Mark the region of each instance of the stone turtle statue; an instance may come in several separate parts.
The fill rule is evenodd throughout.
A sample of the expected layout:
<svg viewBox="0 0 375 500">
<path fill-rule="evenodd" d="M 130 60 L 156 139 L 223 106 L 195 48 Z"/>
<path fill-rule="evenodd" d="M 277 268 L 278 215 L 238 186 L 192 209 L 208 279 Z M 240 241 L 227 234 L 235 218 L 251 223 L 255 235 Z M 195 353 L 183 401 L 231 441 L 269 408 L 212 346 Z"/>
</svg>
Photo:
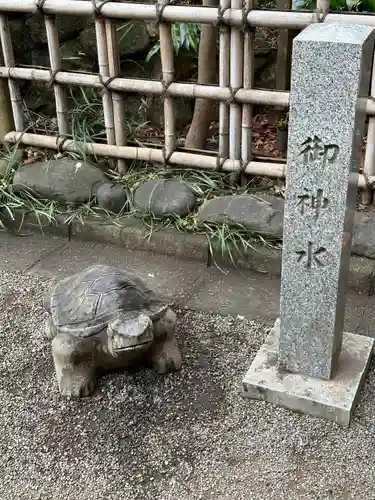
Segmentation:
<svg viewBox="0 0 375 500">
<path fill-rule="evenodd" d="M 52 340 L 52 350 L 59 390 L 64 396 L 79 397 L 91 395 L 95 388 L 97 375 L 112 371 L 124 369 L 148 361 L 157 373 L 162 374 L 179 370 L 182 364 L 181 355 L 174 333 L 176 317 L 170 306 L 157 297 L 139 278 L 122 270 L 113 267 L 101 265 L 93 265 L 79 273 L 56 282 L 53 286 L 50 294 L 45 297 L 45 307 L 49 314 L 46 327 L 47 338 Z"/>
</svg>

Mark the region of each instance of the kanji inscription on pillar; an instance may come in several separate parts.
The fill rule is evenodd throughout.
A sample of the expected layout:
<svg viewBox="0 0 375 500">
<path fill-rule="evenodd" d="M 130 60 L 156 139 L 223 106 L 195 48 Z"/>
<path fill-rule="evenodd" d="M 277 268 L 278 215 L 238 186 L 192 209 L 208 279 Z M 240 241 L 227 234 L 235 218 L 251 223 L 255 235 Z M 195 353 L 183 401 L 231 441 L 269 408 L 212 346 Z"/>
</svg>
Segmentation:
<svg viewBox="0 0 375 500">
<path fill-rule="evenodd" d="M 300 155 L 302 155 L 305 166 L 314 162 L 320 162 L 324 168 L 328 164 L 333 163 L 337 159 L 340 149 L 338 145 L 334 144 L 324 144 L 322 140 L 318 136 L 314 135 L 312 137 L 308 137 L 308 139 L 302 143 Z"/>
<path fill-rule="evenodd" d="M 297 195 L 298 201 L 298 206 L 300 206 L 302 216 L 309 210 L 313 210 L 316 218 L 318 217 L 322 209 L 324 209 L 328 206 L 329 202 L 328 198 L 325 197 L 322 189 L 319 188 L 314 191 L 310 191 L 308 188 L 303 188 L 303 194 Z"/>
</svg>

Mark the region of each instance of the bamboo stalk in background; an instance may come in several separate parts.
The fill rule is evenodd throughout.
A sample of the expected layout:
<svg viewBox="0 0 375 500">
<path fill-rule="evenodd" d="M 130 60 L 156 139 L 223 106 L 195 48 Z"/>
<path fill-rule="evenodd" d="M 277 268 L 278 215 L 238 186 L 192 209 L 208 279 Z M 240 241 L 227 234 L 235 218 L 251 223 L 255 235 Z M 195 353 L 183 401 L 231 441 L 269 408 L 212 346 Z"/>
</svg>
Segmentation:
<svg viewBox="0 0 375 500">
<path fill-rule="evenodd" d="M 13 144 L 20 142 L 26 145 L 57 150 L 60 148 L 65 151 L 74 152 L 84 151 L 92 155 L 116 158 L 128 158 L 134 160 L 144 161 L 150 163 L 164 163 L 164 154 L 161 149 L 151 148 L 112 145 L 91 143 L 81 143 L 71 140 L 67 140 L 60 144 L 56 141 L 56 137 L 43 135 L 30 134 L 18 132 L 10 132 L 5 137 L 5 141 Z M 193 168 L 208 170 L 215 170 L 217 165 L 217 160 L 216 156 L 195 154 L 176 151 L 171 154 L 170 161 L 173 164 Z M 258 176 L 265 176 L 275 178 L 285 178 L 286 172 L 286 165 L 284 162 L 262 161 L 251 161 L 244 167 L 244 172 L 249 175 Z M 228 159 L 223 164 L 223 171 L 230 172 L 238 170 L 241 166 L 241 161 Z M 358 175 L 358 187 L 363 189 L 366 185 L 366 178 L 362 175 Z M 375 186 L 375 176 L 372 176 L 367 180 Z"/>
<path fill-rule="evenodd" d="M 171 25 L 164 22 L 159 22 L 159 36 L 163 84 L 167 87 L 173 81 L 174 75 L 174 64 L 173 43 L 171 29 Z M 168 156 L 173 152 L 176 146 L 175 122 L 174 103 L 173 98 L 166 94 L 164 97 L 164 123 L 165 145 L 165 155 Z M 159 8 L 168 3 L 169 0 L 158 0 Z"/>
<path fill-rule="evenodd" d="M 18 82 L 9 77 L 8 81 L 9 91 L 13 113 L 14 122 L 16 131 L 22 132 L 24 129 L 24 121 L 23 102 L 20 91 Z M 0 35 L 3 53 L 4 63 L 8 68 L 12 68 L 15 64 L 15 62 L 12 44 L 8 19 L 4 14 L 0 14 Z"/>
<path fill-rule="evenodd" d="M 108 53 L 106 35 L 105 23 L 104 19 L 97 17 L 95 21 L 97 48 L 98 56 L 99 74 L 104 82 L 109 76 L 109 68 Z M 115 133 L 114 126 L 113 109 L 111 93 L 107 88 L 103 88 L 103 92 L 102 96 L 104 116 L 107 140 L 107 144 L 111 145 L 115 144 Z"/>
<path fill-rule="evenodd" d="M 216 25 L 201 25 L 200 38 L 198 56 L 198 68 L 197 83 L 202 84 L 215 84 L 219 74 L 217 66 L 217 51 L 218 31 Z M 193 115 L 185 141 L 185 147 L 197 149 L 204 148 L 205 146 L 211 123 L 214 119 L 213 113 L 215 109 L 214 102 L 204 99 L 196 99 L 194 105 L 194 110 Z M 218 8 L 219 4 L 219 0 L 202 0 L 203 5 Z"/>
<path fill-rule="evenodd" d="M 219 64 L 219 84 L 221 88 L 227 88 L 230 83 L 230 29 L 228 25 L 222 23 L 220 27 Z M 220 160 L 224 159 L 229 157 L 229 105 L 225 102 L 220 102 L 219 109 L 219 156 Z M 223 12 L 230 7 L 230 0 L 220 0 L 220 10 Z"/>
<path fill-rule="evenodd" d="M 240 88 L 242 87 L 243 79 L 243 70 L 242 66 L 243 60 L 243 38 L 241 29 L 236 27 L 232 27 L 230 35 L 230 84 L 233 94 Z M 237 102 L 231 102 L 230 107 L 229 145 L 229 157 L 233 160 L 239 160 L 241 157 L 241 116 L 242 112 L 241 105 Z M 231 0 L 231 9 L 242 9 L 242 0 Z"/>
<path fill-rule="evenodd" d="M 244 35 L 243 66 L 243 89 L 252 89 L 254 76 L 254 36 L 255 34 L 253 29 L 246 29 Z M 243 163 L 250 161 L 252 154 L 252 126 L 253 110 L 251 104 L 244 104 L 242 108 L 242 129 L 241 152 L 241 158 Z M 253 0 L 245 0 L 244 7 L 247 11 L 253 7 Z"/>
<path fill-rule="evenodd" d="M 127 141 L 125 126 L 125 99 L 123 93 L 116 92 L 112 92 L 113 113 L 115 134 L 115 141 L 116 145 L 122 146 L 126 145 Z M 112 20 L 106 18 L 105 22 L 107 45 L 108 50 L 109 68 L 109 76 L 114 77 L 120 75 L 120 65 L 118 48 L 116 23 Z M 127 168 L 125 159 L 119 159 L 117 162 L 117 170 L 120 174 L 124 174 Z"/>
<path fill-rule="evenodd" d="M 57 71 L 61 69 L 61 61 L 58 34 L 55 16 L 44 16 L 46 29 L 47 39 L 52 75 L 54 76 Z M 58 129 L 60 135 L 68 135 L 70 131 L 69 128 L 68 111 L 66 89 L 62 86 L 54 82 L 53 85 L 55 97 Z"/>
</svg>

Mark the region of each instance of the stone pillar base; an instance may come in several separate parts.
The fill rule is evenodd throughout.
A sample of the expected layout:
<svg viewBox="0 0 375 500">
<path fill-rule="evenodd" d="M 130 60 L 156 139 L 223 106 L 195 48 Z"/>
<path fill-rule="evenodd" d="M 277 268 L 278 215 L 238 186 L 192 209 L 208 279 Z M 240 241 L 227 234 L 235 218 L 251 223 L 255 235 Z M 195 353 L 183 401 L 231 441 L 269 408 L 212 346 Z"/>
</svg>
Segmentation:
<svg viewBox="0 0 375 500">
<path fill-rule="evenodd" d="M 337 372 L 331 380 L 322 380 L 294 373 L 284 373 L 278 371 L 279 320 L 277 321 L 266 341 L 257 354 L 243 380 L 243 397 L 262 400 L 302 413 L 332 421 L 340 425 L 349 426 L 353 411 L 370 362 L 374 342 L 373 338 L 347 333 L 343 333 L 343 342 Z"/>
</svg>

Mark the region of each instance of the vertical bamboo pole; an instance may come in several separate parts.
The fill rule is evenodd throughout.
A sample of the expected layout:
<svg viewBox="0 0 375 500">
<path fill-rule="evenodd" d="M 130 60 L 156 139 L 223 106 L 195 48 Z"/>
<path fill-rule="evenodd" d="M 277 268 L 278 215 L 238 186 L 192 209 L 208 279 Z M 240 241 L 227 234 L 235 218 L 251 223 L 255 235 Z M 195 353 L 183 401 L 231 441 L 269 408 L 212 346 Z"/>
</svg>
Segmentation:
<svg viewBox="0 0 375 500">
<path fill-rule="evenodd" d="M 254 71 L 254 30 L 247 27 L 244 34 L 243 68 L 243 89 L 251 89 L 253 85 Z M 251 104 L 244 104 L 242 110 L 242 134 L 241 155 L 242 163 L 246 164 L 250 161 L 252 154 L 252 126 L 253 110 Z M 244 9 L 247 11 L 253 7 L 253 0 L 245 0 L 244 5 Z"/>
<path fill-rule="evenodd" d="M 276 90 L 288 90 L 290 87 L 290 79 L 291 59 L 292 45 L 293 31 L 286 29 L 278 29 L 277 44 L 276 66 L 275 85 Z M 282 116 L 284 112 L 283 108 L 276 107 L 269 115 L 269 119 L 270 123 L 275 124 Z M 292 0 L 278 0 L 277 5 L 278 10 L 292 9 Z"/>
<path fill-rule="evenodd" d="M 9 90 L 16 132 L 23 132 L 24 126 L 24 120 L 23 103 L 18 82 L 9 77 L 8 82 Z M 14 56 L 11 38 L 8 20 L 4 14 L 0 14 L 0 35 L 5 66 L 12 68 L 15 64 Z"/>
<path fill-rule="evenodd" d="M 329 11 L 330 7 L 330 0 L 317 0 L 317 10 L 322 13 L 325 13 Z"/>
<path fill-rule="evenodd" d="M 222 24 L 220 25 L 219 48 L 219 86 L 226 89 L 230 83 L 230 29 L 228 25 Z M 229 107 L 226 102 L 220 102 L 219 107 L 219 158 L 221 161 L 229 157 Z M 220 10 L 223 12 L 230 7 L 230 0 L 220 0 Z"/>
<path fill-rule="evenodd" d="M 243 60 L 243 38 L 241 28 L 232 26 L 230 36 L 230 84 L 233 94 L 242 87 L 243 79 L 243 70 L 242 66 Z M 231 102 L 230 107 L 229 152 L 230 159 L 236 160 L 240 160 L 241 156 L 241 119 L 242 109 L 240 104 L 236 102 Z M 242 0 L 231 0 L 231 9 L 242 9 Z"/>
<path fill-rule="evenodd" d="M 50 61 L 52 76 L 59 70 L 61 69 L 61 59 L 60 55 L 58 34 L 55 16 L 45 16 L 45 22 Z M 56 112 L 59 135 L 69 135 L 69 129 L 68 110 L 66 89 L 59 84 L 53 83 L 56 105 Z"/>
<path fill-rule="evenodd" d="M 365 156 L 363 171 L 364 171 L 365 178 L 371 176 L 375 175 L 375 116 L 370 116 L 368 125 L 367 140 Z M 373 203 L 373 194 L 374 194 L 372 189 L 365 189 L 362 194 L 361 201 L 363 205 L 369 205 Z M 371 81 L 371 97 L 375 97 L 375 53 L 374 55 L 373 66 L 372 70 Z"/>
<path fill-rule="evenodd" d="M 104 19 L 97 17 L 95 20 L 97 46 L 99 69 L 100 76 L 104 79 L 109 77 L 109 68 L 108 53 L 106 35 L 105 23 Z M 102 96 L 105 125 L 106 129 L 107 143 L 110 145 L 115 145 L 115 136 L 113 112 L 112 98 L 110 91 L 103 87 L 103 92 Z"/>
<path fill-rule="evenodd" d="M 159 22 L 159 32 L 160 48 L 162 72 L 163 82 L 166 88 L 173 80 L 174 76 L 174 62 L 173 45 L 171 29 L 171 25 L 164 22 Z M 173 97 L 165 95 L 164 98 L 164 123 L 165 145 L 165 154 L 167 157 L 175 150 L 176 144 L 175 123 L 174 104 Z M 168 4 L 168 0 L 158 0 L 159 8 L 164 5 Z"/>
<path fill-rule="evenodd" d="M 290 70 L 291 48 L 291 38 L 288 29 L 278 29 L 277 48 L 277 54 L 276 77 L 276 88 L 279 90 L 287 90 L 290 85 Z M 292 5 L 291 0 L 278 0 L 277 5 L 279 10 L 291 9 Z"/>
<path fill-rule="evenodd" d="M 14 130 L 14 122 L 12 110 L 12 106 L 9 91 L 8 84 L 6 79 L 0 79 L 0 145 L 4 143 L 4 138 L 6 134 Z M 4 59 L 3 61 L 2 51 L 0 51 L 0 65 L 4 65 Z"/>
<path fill-rule="evenodd" d="M 113 116 L 114 120 L 115 140 L 116 145 L 123 146 L 127 144 L 127 139 L 125 127 L 125 103 L 124 94 L 122 93 L 112 91 Z M 117 39 L 117 34 L 116 23 L 112 20 L 106 18 L 105 22 L 107 45 L 108 50 L 109 68 L 109 77 L 120 76 L 120 63 Z M 127 168 L 125 159 L 117 159 L 117 170 L 120 174 L 124 174 L 126 172 Z"/>
</svg>

